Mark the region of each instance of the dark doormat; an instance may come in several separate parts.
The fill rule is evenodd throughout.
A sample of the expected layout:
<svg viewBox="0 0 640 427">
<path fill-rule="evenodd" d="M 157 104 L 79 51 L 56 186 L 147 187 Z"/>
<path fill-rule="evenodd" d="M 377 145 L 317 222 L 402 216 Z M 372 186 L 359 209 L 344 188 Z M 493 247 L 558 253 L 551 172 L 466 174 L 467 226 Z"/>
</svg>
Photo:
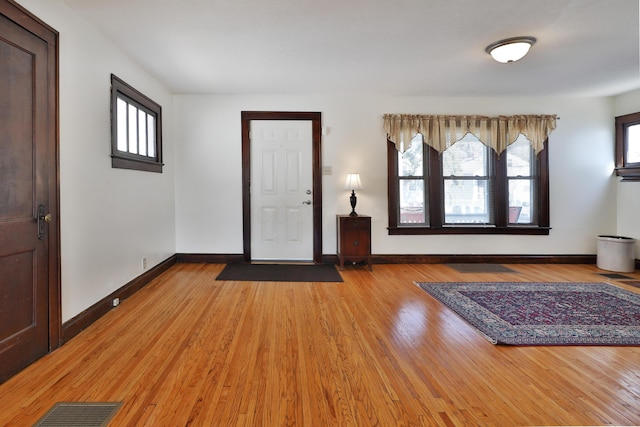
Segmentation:
<svg viewBox="0 0 640 427">
<path fill-rule="evenodd" d="M 500 264 L 469 263 L 461 263 L 457 264 L 445 264 L 449 267 L 457 271 L 463 273 L 517 273 L 517 271 L 511 269 Z"/>
<path fill-rule="evenodd" d="M 623 274 L 615 273 L 597 273 L 598 275 L 612 279 L 632 279 L 634 278 Z"/>
<path fill-rule="evenodd" d="M 216 280 L 239 281 L 270 281 L 293 282 L 342 282 L 343 280 L 335 265 L 329 264 L 310 265 L 280 264 L 262 264 L 232 263 L 226 265 L 222 272 L 217 276 Z"/>
<path fill-rule="evenodd" d="M 59 402 L 54 405 L 33 427 L 56 427 L 65 426 L 100 427 L 107 426 L 109 422 L 121 405 L 121 402 Z"/>
</svg>

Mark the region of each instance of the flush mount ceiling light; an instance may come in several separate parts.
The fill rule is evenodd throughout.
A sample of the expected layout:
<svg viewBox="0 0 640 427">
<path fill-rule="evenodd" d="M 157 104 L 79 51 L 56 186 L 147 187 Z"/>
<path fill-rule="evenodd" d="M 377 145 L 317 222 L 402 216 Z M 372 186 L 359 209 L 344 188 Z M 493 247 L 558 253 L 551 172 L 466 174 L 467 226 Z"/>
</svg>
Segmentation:
<svg viewBox="0 0 640 427">
<path fill-rule="evenodd" d="M 533 37 L 515 37 L 507 39 L 501 40 L 491 44 L 485 49 L 493 58 L 495 60 L 502 63 L 507 63 L 514 62 L 522 58 L 526 55 L 530 48 L 537 40 Z"/>
</svg>

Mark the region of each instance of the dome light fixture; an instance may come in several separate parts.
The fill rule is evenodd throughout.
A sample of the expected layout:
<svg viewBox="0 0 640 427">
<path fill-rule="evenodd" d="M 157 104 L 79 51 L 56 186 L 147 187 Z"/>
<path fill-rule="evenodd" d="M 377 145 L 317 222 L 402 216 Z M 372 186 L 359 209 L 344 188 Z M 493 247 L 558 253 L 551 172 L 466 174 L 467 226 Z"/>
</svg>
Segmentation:
<svg viewBox="0 0 640 427">
<path fill-rule="evenodd" d="M 485 49 L 497 62 L 506 63 L 514 62 L 524 57 L 528 52 L 531 46 L 536 43 L 536 38 L 526 36 L 524 37 L 515 37 L 501 40 L 491 44 Z"/>
</svg>

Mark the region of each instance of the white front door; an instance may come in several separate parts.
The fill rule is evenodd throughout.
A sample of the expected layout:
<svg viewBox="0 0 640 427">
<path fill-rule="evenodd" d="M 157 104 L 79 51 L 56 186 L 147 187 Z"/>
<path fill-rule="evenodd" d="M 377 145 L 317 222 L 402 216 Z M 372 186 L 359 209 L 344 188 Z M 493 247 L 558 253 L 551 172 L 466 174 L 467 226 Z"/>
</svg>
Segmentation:
<svg viewBox="0 0 640 427">
<path fill-rule="evenodd" d="M 251 261 L 264 261 L 269 262 L 284 261 L 313 262 L 313 224 L 312 125 L 312 121 L 300 120 L 252 120 L 250 128 L 251 142 L 251 236 Z"/>
</svg>

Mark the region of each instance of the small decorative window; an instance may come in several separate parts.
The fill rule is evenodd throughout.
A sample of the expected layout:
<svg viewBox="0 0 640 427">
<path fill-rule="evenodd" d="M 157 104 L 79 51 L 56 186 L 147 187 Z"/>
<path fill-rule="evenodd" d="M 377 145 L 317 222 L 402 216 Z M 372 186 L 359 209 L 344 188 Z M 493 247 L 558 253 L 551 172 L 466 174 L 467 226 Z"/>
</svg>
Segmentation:
<svg viewBox="0 0 640 427">
<path fill-rule="evenodd" d="M 615 118 L 616 136 L 616 175 L 623 177 L 622 181 L 640 181 L 640 112 L 617 117 Z"/>
<path fill-rule="evenodd" d="M 157 172 L 162 172 L 162 143 L 161 106 L 112 74 L 111 79 L 112 164 L 112 168 L 118 168 Z"/>
</svg>

